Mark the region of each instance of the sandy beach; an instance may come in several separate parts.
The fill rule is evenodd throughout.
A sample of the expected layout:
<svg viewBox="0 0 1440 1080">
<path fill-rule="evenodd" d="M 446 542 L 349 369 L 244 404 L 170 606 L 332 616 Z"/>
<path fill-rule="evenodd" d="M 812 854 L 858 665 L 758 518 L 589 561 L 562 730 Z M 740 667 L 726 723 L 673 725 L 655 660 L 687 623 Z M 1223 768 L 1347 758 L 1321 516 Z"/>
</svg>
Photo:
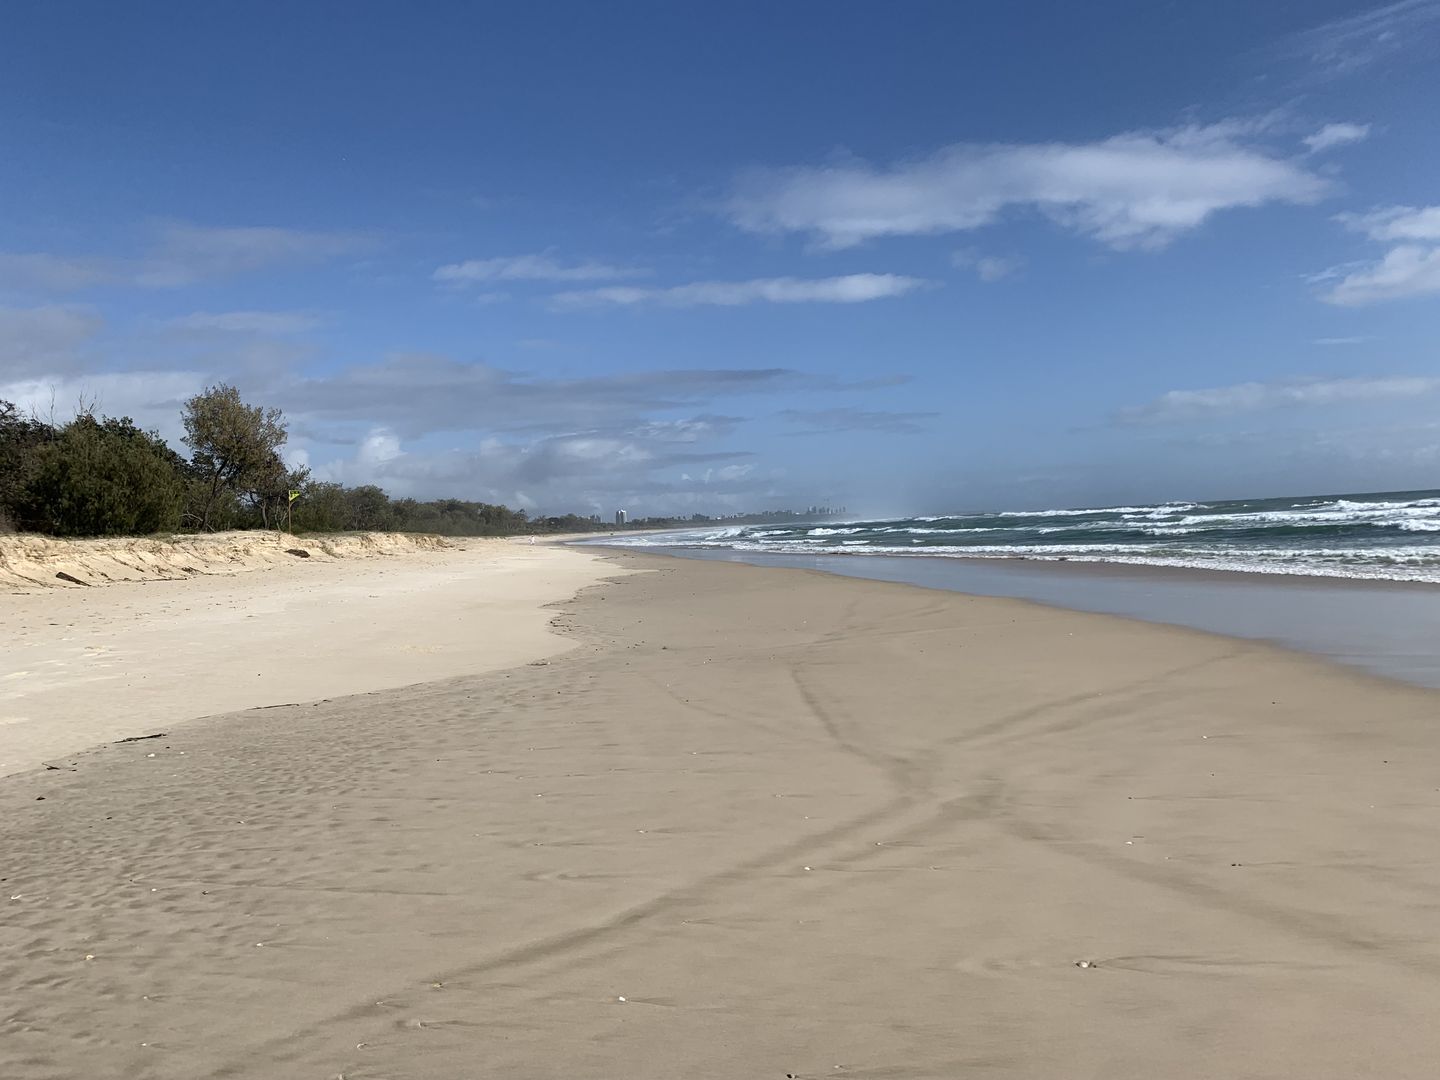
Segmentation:
<svg viewBox="0 0 1440 1080">
<path fill-rule="evenodd" d="M 546 607 L 611 572 L 593 556 L 524 540 L 446 540 L 377 534 L 311 538 L 234 533 L 167 541 L 57 541 L 34 537 L 0 537 L 0 611 L 5 629 L 0 657 L 0 776 L 41 767 L 103 742 L 160 731 L 199 716 L 349 695 L 509 667 L 540 658 L 566 646 L 550 630 Z M 85 585 L 56 578 L 62 572 Z"/>
<path fill-rule="evenodd" d="M 466 637 L 489 643 L 437 671 L 424 650 L 393 658 L 403 686 L 306 701 L 311 659 L 275 644 L 277 707 L 168 724 L 132 682 L 94 683 L 73 691 L 167 737 L 95 748 L 0 780 L 0 1076 L 23 1078 L 642 1078 L 1276 1078 L 1430 1077 L 1439 1058 L 1440 948 L 1435 939 L 1440 696 L 1261 644 L 1105 616 L 790 570 L 520 547 L 513 576 L 532 583 L 511 608 L 468 609 Z M 319 590 L 340 645 L 382 632 L 411 605 L 414 582 L 387 575 Z M 131 620 L 129 672 L 156 661 L 214 663 L 239 625 L 229 617 L 197 621 L 161 645 L 149 613 Z M 423 618 L 391 640 L 410 642 L 464 602 L 437 583 Z M 150 585 L 46 595 L 39 604 L 150 591 Z M 73 649 L 110 624 L 76 608 Z M 172 583 L 177 605 L 213 586 L 199 579 Z M 542 608 L 547 588 L 576 599 Z M 381 610 L 368 594 L 396 587 Z"/>
</svg>

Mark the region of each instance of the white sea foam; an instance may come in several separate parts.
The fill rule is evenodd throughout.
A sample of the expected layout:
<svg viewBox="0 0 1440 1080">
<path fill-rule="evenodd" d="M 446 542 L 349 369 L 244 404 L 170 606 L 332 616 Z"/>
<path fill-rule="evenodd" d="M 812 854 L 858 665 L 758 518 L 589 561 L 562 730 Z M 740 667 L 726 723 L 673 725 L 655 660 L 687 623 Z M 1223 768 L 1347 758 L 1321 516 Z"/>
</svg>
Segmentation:
<svg viewBox="0 0 1440 1080">
<path fill-rule="evenodd" d="M 764 545 L 740 543 L 736 550 L 783 554 L 955 558 L 959 559 L 1093 562 L 1265 574 L 1440 583 L 1440 553 L 1432 548 L 1353 550 L 1234 549 L 1227 551 L 1164 551 L 1132 545 L 1047 545 L 1003 547 L 963 547 L 929 546 L 920 548 L 789 545 Z"/>
<path fill-rule="evenodd" d="M 1412 498 L 1312 498 L 1284 502 L 1207 504 L 1195 502 L 893 519 L 752 527 L 721 525 L 599 541 L 629 547 L 694 547 L 783 554 L 1093 561 L 1302 575 L 1440 581 L 1440 497 L 1428 493 Z"/>
</svg>

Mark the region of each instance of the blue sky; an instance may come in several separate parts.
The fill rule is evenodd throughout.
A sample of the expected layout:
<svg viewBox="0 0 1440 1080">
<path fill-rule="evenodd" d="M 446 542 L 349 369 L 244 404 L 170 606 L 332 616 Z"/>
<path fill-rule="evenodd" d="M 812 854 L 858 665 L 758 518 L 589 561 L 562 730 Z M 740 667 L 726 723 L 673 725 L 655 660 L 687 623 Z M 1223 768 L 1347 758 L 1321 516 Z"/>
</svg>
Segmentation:
<svg viewBox="0 0 1440 1080">
<path fill-rule="evenodd" d="M 1440 0 L 1392 3 L 818 3 L 202 4 L 7 3 L 0 21 L 0 397 L 64 416 L 83 398 L 178 438 L 178 403 L 209 382 L 227 381 L 292 418 L 291 456 L 325 478 L 381 484 L 396 494 L 482 498 L 548 511 L 712 512 L 829 501 L 876 514 L 1435 486 L 1440 475 L 1440 149 L 1432 104 L 1440 98 Z"/>
</svg>

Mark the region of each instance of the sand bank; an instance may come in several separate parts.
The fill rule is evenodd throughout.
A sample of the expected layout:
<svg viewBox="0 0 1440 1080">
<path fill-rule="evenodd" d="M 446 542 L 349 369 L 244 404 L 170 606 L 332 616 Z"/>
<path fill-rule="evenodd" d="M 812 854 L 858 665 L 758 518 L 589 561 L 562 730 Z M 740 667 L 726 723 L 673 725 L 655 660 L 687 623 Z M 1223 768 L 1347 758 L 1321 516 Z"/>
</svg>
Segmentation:
<svg viewBox="0 0 1440 1080">
<path fill-rule="evenodd" d="M 196 721 L 163 740 L 114 746 L 78 758 L 75 767 L 0 781 L 5 915 L 0 975 L 0 1075 L 24 1077 L 436 1077 L 819 1078 L 1429 1078 L 1440 1055 L 1440 950 L 1434 935 L 1439 757 L 1437 696 L 1257 644 L 1095 615 L 794 571 L 625 556 L 641 573 L 586 591 L 560 621 L 574 648 L 547 663 L 354 698 Z"/>
<path fill-rule="evenodd" d="M 266 531 L 244 531 L 167 537 L 70 540 L 27 534 L 0 535 L 0 592 L 23 592 L 54 588 L 71 589 L 115 583 L 183 579 L 198 575 L 235 574 L 287 565 L 299 559 L 326 562 L 441 550 L 458 542 L 432 536 L 391 533 L 350 533 L 298 537 Z"/>
<path fill-rule="evenodd" d="M 454 540 L 379 534 L 308 538 L 223 534 L 175 541 L 57 541 L 40 538 L 0 537 L 11 579 L 32 582 L 27 593 L 0 593 L 0 775 L 31 769 L 106 741 L 165 729 L 196 716 L 348 695 L 508 667 L 542 657 L 568 646 L 550 631 L 547 604 L 564 599 L 609 572 L 596 556 L 550 545 L 504 540 Z M 107 586 L 81 587 L 55 578 L 62 570 L 82 580 Z"/>
</svg>

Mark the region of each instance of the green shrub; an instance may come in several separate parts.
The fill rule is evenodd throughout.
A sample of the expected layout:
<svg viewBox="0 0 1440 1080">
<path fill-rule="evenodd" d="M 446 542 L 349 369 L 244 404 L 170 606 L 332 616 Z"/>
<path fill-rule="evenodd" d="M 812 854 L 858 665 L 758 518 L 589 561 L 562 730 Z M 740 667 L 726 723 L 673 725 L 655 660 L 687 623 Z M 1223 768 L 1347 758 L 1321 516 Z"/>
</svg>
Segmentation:
<svg viewBox="0 0 1440 1080">
<path fill-rule="evenodd" d="M 180 526 L 184 492 L 184 462 L 154 433 L 141 430 L 128 418 L 101 418 L 83 413 L 54 433 L 54 437 L 30 449 L 29 472 L 14 509 L 19 525 L 58 536 L 103 536 L 148 534 L 175 530 Z"/>
</svg>

